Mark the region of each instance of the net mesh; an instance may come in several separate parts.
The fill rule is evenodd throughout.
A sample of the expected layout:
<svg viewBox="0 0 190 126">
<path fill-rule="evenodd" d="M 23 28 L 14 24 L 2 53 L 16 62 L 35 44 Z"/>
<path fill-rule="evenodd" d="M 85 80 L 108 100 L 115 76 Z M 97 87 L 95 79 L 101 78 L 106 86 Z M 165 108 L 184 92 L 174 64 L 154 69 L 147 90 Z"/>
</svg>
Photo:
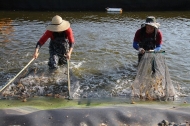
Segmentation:
<svg viewBox="0 0 190 126">
<path fill-rule="evenodd" d="M 132 96 L 137 97 L 141 99 L 152 100 L 167 100 L 171 98 L 174 98 L 175 94 L 175 90 L 172 83 L 168 69 L 167 64 L 166 66 L 165 57 L 162 55 L 164 54 L 159 52 L 155 53 L 145 53 L 141 59 L 138 65 L 138 69 L 137 74 L 134 81 L 132 85 Z"/>
</svg>

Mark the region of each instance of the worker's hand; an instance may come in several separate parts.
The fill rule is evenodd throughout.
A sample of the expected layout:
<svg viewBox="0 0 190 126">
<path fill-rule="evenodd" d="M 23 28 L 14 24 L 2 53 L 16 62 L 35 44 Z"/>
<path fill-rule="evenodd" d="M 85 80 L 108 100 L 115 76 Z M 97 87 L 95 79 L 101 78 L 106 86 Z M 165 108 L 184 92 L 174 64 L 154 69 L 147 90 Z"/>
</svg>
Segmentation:
<svg viewBox="0 0 190 126">
<path fill-rule="evenodd" d="M 39 54 L 39 52 L 34 52 L 33 57 L 34 59 L 38 59 L 37 58 Z"/>
<path fill-rule="evenodd" d="M 71 56 L 71 53 L 68 53 L 64 56 L 69 60 L 70 60 Z"/>
<path fill-rule="evenodd" d="M 138 49 L 139 53 L 144 54 L 145 52 L 146 51 L 142 48 L 140 48 Z"/>
</svg>

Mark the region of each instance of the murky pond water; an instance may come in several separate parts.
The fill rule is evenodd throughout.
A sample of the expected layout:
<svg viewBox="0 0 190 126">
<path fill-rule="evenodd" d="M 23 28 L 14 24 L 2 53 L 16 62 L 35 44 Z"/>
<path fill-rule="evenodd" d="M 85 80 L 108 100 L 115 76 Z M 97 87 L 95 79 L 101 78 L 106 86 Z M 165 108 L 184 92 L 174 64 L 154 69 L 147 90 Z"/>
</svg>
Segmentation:
<svg viewBox="0 0 190 126">
<path fill-rule="evenodd" d="M 133 38 L 136 31 L 145 20 L 147 16 L 151 15 L 155 16 L 161 25 L 160 29 L 163 34 L 163 49 L 167 52 L 164 54 L 175 89 L 186 95 L 190 95 L 190 52 L 189 54 L 190 46 L 190 12 L 124 12 L 121 14 L 117 13 L 97 12 L 15 12 L 1 11 L 0 14 L 0 70 L 0 85 L 3 86 L 12 78 L 31 60 L 36 43 L 44 32 L 46 27 L 54 15 L 58 14 L 70 22 L 73 30 L 76 42 L 72 56 L 70 67 L 72 71 L 72 76 L 78 79 L 79 88 L 76 93 L 78 97 L 87 97 L 94 98 L 109 97 L 127 95 L 130 93 L 130 86 L 135 77 L 137 69 L 137 51 L 133 49 L 132 44 Z M 38 65 L 42 69 L 46 70 L 48 58 L 48 42 L 40 49 L 40 57 L 32 63 L 30 67 Z"/>
</svg>

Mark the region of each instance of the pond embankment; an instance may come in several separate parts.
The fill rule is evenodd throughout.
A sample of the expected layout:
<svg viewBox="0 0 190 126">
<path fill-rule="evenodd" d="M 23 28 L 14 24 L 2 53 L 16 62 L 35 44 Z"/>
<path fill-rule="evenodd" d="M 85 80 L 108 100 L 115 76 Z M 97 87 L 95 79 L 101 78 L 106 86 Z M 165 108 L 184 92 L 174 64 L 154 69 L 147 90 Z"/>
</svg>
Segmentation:
<svg viewBox="0 0 190 126">
<path fill-rule="evenodd" d="M 182 10 L 185 11 L 190 9 L 190 0 L 66 0 L 17 0 L 1 0 L 0 3 L 0 10 L 17 10 L 36 11 L 105 11 L 106 6 L 107 7 L 111 7 L 115 8 L 120 7 L 118 8 L 123 8 L 124 11 L 178 11 Z"/>
</svg>

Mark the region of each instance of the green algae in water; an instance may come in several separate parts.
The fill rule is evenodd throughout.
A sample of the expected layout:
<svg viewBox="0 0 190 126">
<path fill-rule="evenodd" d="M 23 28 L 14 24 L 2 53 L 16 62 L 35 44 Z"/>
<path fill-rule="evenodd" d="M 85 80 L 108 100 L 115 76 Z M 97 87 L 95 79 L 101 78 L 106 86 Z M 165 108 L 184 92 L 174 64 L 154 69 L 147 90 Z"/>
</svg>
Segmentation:
<svg viewBox="0 0 190 126">
<path fill-rule="evenodd" d="M 137 106 L 141 107 L 142 106 L 164 108 L 175 106 L 188 107 L 190 106 L 190 103 L 186 103 L 180 102 L 181 103 L 167 102 L 149 101 L 135 101 L 134 104 L 131 104 L 131 101 L 129 101 L 125 99 L 81 99 L 75 100 L 77 99 L 71 100 L 70 100 L 63 98 L 45 97 L 33 97 L 35 98 L 30 98 L 25 102 L 24 102 L 21 100 L 5 100 L 1 99 L 0 101 L 0 105 L 1 109 L 4 109 L 18 107 L 30 107 L 35 108 L 41 110 L 55 109 L 62 108 L 85 108 L 102 107 L 125 106 L 129 106 L 129 107 L 133 106 Z"/>
</svg>

